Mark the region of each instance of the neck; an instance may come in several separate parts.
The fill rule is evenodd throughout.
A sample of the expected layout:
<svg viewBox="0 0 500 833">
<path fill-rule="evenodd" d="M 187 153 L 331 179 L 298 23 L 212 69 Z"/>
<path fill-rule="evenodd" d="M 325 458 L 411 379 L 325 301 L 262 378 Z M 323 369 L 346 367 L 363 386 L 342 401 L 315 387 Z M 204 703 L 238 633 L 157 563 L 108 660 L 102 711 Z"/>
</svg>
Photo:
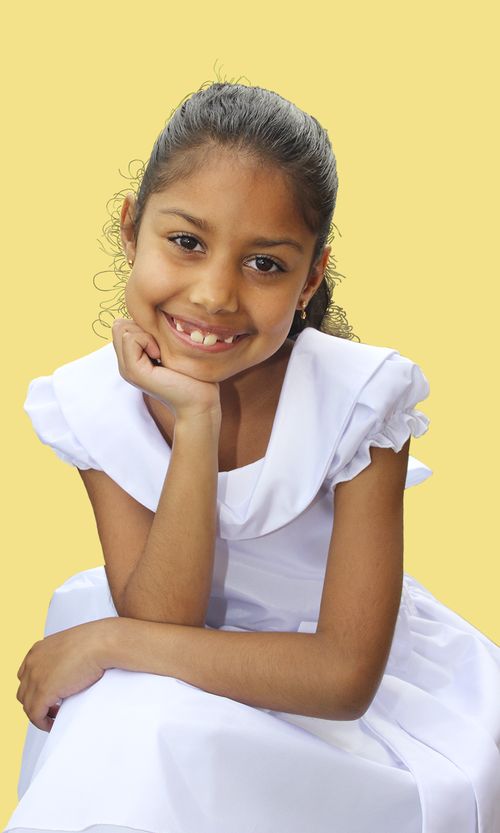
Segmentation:
<svg viewBox="0 0 500 833">
<path fill-rule="evenodd" d="M 282 380 L 284 362 L 286 369 L 287 362 L 294 344 L 293 339 L 287 339 L 281 347 L 268 359 L 241 372 L 219 383 L 222 412 L 227 411 L 234 414 L 235 403 L 242 407 L 244 402 L 245 411 L 253 408 L 258 408 L 274 394 L 275 382 Z"/>
</svg>

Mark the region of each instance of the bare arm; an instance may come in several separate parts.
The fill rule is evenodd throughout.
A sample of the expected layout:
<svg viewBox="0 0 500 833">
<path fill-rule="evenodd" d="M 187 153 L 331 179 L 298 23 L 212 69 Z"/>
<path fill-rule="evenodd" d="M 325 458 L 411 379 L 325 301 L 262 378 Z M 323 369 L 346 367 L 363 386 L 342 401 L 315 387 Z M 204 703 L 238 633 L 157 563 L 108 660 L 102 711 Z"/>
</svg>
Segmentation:
<svg viewBox="0 0 500 833">
<path fill-rule="evenodd" d="M 222 415 L 218 383 L 205 382 L 175 371 L 166 365 L 156 366 L 151 359 L 158 359 L 160 349 L 154 337 L 132 320 L 115 319 L 112 331 L 120 375 L 129 383 L 164 403 L 175 415 L 174 435 L 170 460 L 156 513 L 143 506 L 102 471 L 79 470 L 93 507 L 106 565 L 106 572 L 116 609 L 121 616 L 158 622 L 190 625 L 199 627 L 204 625 L 212 581 L 217 515 L 218 449 Z"/>
<path fill-rule="evenodd" d="M 336 487 L 334 528 L 332 532 L 317 631 L 313 634 L 278 632 L 238 632 L 146 622 L 126 618 L 101 620 L 104 636 L 100 643 L 98 660 L 103 668 L 117 667 L 175 677 L 217 695 L 228 697 L 255 707 L 338 720 L 359 718 L 366 711 L 377 691 L 388 659 L 400 600 L 403 569 L 403 499 L 410 440 L 397 454 L 387 449 L 372 448 L 370 465 L 353 479 Z"/>
<path fill-rule="evenodd" d="M 156 513 L 141 504 L 116 483 L 103 471 L 88 469 L 79 471 L 92 505 L 104 558 L 106 575 L 115 607 L 120 616 L 176 624 L 203 625 L 211 586 L 215 543 L 218 430 L 220 417 L 216 414 L 208 414 L 185 423 L 179 421 L 175 431 L 170 461 Z"/>
<path fill-rule="evenodd" d="M 98 623 L 106 626 L 100 643 L 98 660 L 102 668 L 118 668 L 175 677 L 211 693 L 230 698 L 254 707 L 337 720 L 356 719 L 361 713 L 356 691 L 352 688 L 347 666 L 335 652 L 327 635 L 289 632 L 234 632 L 216 629 L 170 625 L 117 617 Z"/>
<path fill-rule="evenodd" d="M 125 586 L 118 613 L 122 616 L 160 622 L 204 626 L 212 582 L 217 514 L 218 445 L 220 428 L 220 418 L 211 414 L 188 422 L 176 422 L 171 457 L 159 502 L 144 550 Z"/>
</svg>

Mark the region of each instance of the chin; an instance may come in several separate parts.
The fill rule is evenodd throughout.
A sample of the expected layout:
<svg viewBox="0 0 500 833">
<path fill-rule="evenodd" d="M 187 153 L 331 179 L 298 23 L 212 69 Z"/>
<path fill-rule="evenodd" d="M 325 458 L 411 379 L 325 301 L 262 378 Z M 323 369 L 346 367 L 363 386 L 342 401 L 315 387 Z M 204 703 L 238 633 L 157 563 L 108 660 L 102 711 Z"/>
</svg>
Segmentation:
<svg viewBox="0 0 500 833">
<path fill-rule="evenodd" d="M 160 343 L 160 351 L 162 363 L 165 367 L 192 377 L 201 381 L 212 382 L 222 381 L 222 378 L 227 378 L 223 373 L 221 368 L 218 373 L 215 367 L 208 367 L 208 363 L 195 358 L 177 355 L 173 355 L 169 349 L 164 347 Z"/>
</svg>

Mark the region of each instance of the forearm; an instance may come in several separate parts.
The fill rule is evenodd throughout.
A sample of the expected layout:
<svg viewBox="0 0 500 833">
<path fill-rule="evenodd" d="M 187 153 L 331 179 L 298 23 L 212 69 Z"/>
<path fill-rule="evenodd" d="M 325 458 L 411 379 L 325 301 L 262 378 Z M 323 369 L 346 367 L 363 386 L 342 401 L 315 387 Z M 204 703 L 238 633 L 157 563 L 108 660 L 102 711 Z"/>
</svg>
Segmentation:
<svg viewBox="0 0 500 833">
<path fill-rule="evenodd" d="M 104 669 L 113 667 L 174 677 L 211 693 L 233 699 L 253 707 L 336 720 L 351 720 L 359 716 L 359 708 L 351 682 L 352 676 L 331 646 L 331 641 L 324 633 L 266 632 L 238 632 L 167 624 L 116 617 L 108 620 L 107 638 L 103 639 L 99 661 Z"/>
<path fill-rule="evenodd" d="M 120 616 L 160 622 L 204 626 L 212 582 L 217 512 L 218 453 L 220 423 L 217 417 L 198 418 L 193 422 L 176 424 L 170 461 L 159 502 L 144 551 L 124 590 L 119 611 Z"/>
</svg>

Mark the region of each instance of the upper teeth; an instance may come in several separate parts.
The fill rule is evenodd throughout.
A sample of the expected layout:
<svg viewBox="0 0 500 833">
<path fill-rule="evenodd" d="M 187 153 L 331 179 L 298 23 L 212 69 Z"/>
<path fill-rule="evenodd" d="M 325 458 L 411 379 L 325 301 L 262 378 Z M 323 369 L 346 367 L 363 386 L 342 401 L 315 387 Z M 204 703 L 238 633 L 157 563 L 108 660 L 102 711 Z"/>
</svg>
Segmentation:
<svg viewBox="0 0 500 833">
<path fill-rule="evenodd" d="M 202 332 L 195 329 L 189 334 L 191 339 L 196 342 L 205 344 L 209 346 L 214 345 L 219 339 L 214 333 L 209 333 L 204 336 Z M 179 332 L 185 332 L 185 331 L 181 324 L 174 318 L 173 320 L 175 324 L 176 328 Z M 232 343 L 235 337 L 236 336 L 231 336 L 223 340 L 226 343 Z"/>
</svg>

